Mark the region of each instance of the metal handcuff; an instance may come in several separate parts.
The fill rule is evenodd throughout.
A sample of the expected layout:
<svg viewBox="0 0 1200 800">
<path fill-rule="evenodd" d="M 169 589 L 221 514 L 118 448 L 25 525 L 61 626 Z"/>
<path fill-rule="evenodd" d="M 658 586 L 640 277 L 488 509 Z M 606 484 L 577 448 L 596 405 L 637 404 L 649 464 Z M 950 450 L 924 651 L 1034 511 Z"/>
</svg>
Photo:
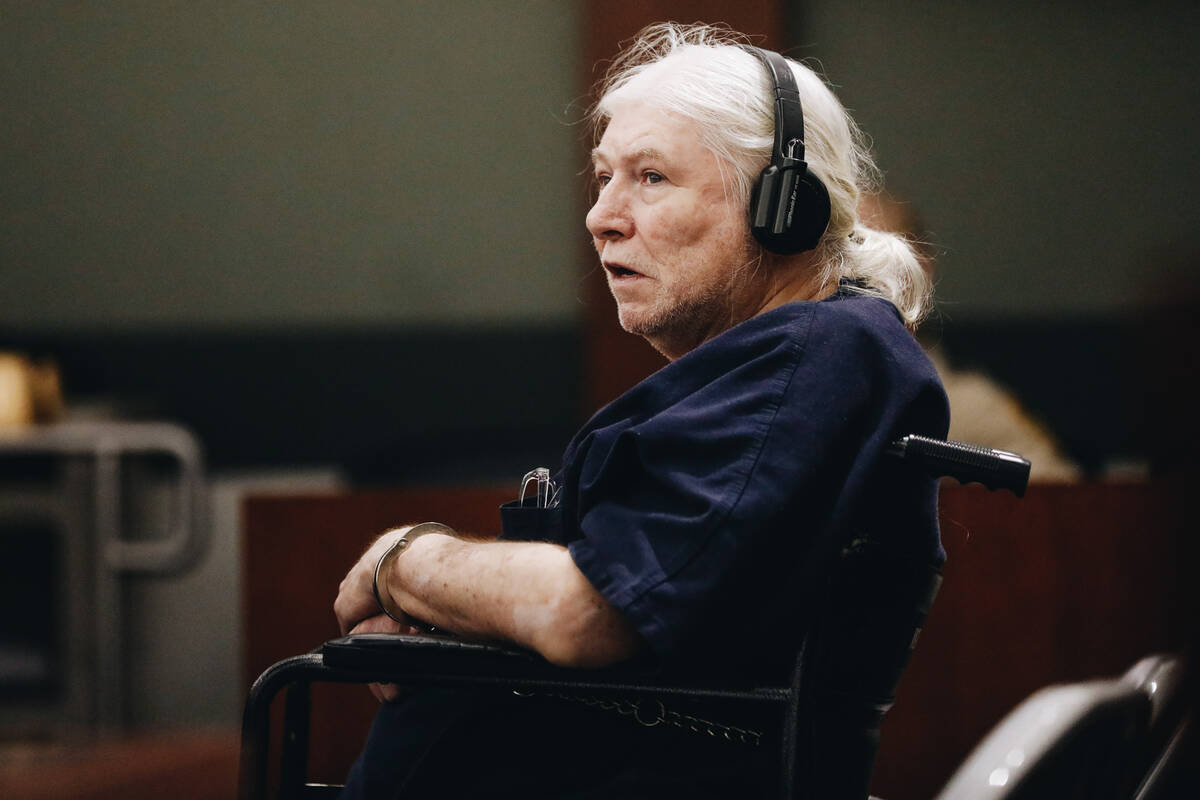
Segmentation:
<svg viewBox="0 0 1200 800">
<path fill-rule="evenodd" d="M 373 593 L 381 609 L 388 617 L 401 624 L 412 624 L 416 621 L 405 615 L 402 609 L 392 604 L 392 599 L 387 589 L 387 571 L 398 556 L 406 550 L 419 537 L 429 533 L 443 533 L 454 537 L 458 533 L 449 526 L 435 522 L 423 522 L 410 528 L 387 549 L 377 562 L 373 578 Z M 383 592 L 380 591 L 380 579 L 383 575 Z"/>
</svg>

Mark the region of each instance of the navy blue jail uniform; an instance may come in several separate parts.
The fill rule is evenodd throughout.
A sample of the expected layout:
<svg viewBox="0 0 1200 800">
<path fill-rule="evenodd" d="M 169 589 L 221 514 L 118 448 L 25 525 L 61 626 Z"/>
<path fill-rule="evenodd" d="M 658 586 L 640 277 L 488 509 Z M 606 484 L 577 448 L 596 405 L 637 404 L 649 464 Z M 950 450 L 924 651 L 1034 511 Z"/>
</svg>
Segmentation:
<svg viewBox="0 0 1200 800">
<path fill-rule="evenodd" d="M 804 570 L 814 549 L 866 535 L 911 558 L 939 565 L 945 558 L 937 531 L 937 482 L 882 456 L 890 441 L 910 432 L 943 439 L 949 423 L 948 403 L 934 369 L 889 302 L 844 288 L 825 300 L 791 303 L 753 317 L 705 343 L 642 382 L 594 415 L 567 446 L 560 471 L 561 505 L 549 511 L 511 505 L 502 510 L 504 538 L 550 540 L 567 546 L 576 564 L 603 596 L 630 620 L 647 645 L 648 656 L 665 670 L 774 677 L 791 665 L 804 627 Z M 772 747 L 745 748 L 672 729 L 639 727 L 627 719 L 552 698 L 519 698 L 491 692 L 424 691 L 381 709 L 343 796 L 349 798 L 457 796 L 476 791 L 491 797 L 751 797 L 770 792 Z"/>
</svg>

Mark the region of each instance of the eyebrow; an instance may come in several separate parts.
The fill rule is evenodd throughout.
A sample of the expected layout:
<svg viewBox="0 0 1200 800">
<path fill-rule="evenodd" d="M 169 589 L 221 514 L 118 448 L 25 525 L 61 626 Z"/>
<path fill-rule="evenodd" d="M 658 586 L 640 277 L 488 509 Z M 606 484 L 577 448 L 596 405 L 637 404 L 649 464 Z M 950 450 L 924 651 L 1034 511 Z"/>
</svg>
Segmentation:
<svg viewBox="0 0 1200 800">
<path fill-rule="evenodd" d="M 662 151 L 652 147 L 643 147 L 634 152 L 631 156 L 629 160 L 639 160 L 644 159 L 666 161 L 666 156 Z M 602 155 L 600 147 L 592 148 L 591 155 L 593 165 Z"/>
</svg>

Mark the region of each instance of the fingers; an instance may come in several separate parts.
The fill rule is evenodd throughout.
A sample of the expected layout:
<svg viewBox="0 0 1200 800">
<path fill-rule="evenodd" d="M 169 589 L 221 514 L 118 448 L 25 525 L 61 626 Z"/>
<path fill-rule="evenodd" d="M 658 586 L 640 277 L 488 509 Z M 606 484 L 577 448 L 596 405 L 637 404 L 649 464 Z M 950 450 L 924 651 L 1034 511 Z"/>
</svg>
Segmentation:
<svg viewBox="0 0 1200 800">
<path fill-rule="evenodd" d="M 362 621 L 353 627 L 349 633 L 363 633 L 412 634 L 419 633 L 417 629 L 411 625 L 399 623 L 383 614 L 379 614 Z M 394 684 L 372 683 L 367 686 L 376 700 L 382 703 L 394 702 L 402 697 L 406 690 Z"/>
<path fill-rule="evenodd" d="M 414 634 L 419 633 L 418 629 L 409 623 L 400 623 L 381 613 L 378 613 L 357 623 L 349 632 L 354 633 Z"/>
<path fill-rule="evenodd" d="M 404 697 L 409 689 L 400 687 L 395 684 L 388 683 L 384 684 L 378 683 L 371 683 L 369 688 L 374 697 L 381 703 L 387 703 L 394 702 Z"/>
<path fill-rule="evenodd" d="M 374 572 L 375 560 L 370 557 L 373 552 L 369 551 L 352 567 L 340 584 L 333 608 L 343 636 L 362 620 L 379 613 L 380 609 L 374 593 Z"/>
<path fill-rule="evenodd" d="M 353 566 L 339 585 L 338 593 L 333 606 L 341 635 L 345 635 L 364 619 L 379 613 L 380 609 L 374 593 L 374 572 L 379 559 L 399 536 L 412 526 L 404 526 L 386 532 L 376 539 L 359 560 Z"/>
<path fill-rule="evenodd" d="M 378 609 L 371 586 L 362 587 L 361 560 L 351 570 L 340 584 L 333 606 L 334 613 L 339 625 L 340 633 L 344 635 L 359 622 Z"/>
<path fill-rule="evenodd" d="M 384 533 L 372 544 L 340 583 L 333 607 L 341 635 L 360 633 L 414 634 L 420 632 L 413 625 L 396 621 L 382 613 L 374 593 L 374 571 L 380 557 L 409 526 L 405 526 Z M 393 684 L 376 684 L 369 684 L 370 691 L 380 703 L 393 702 L 403 695 L 402 690 Z"/>
<path fill-rule="evenodd" d="M 395 684 L 388 683 L 379 685 L 382 701 L 386 703 L 396 702 L 406 695 L 409 690 L 407 687 L 401 687 Z"/>
<path fill-rule="evenodd" d="M 368 589 L 366 598 L 356 587 L 348 587 L 341 590 L 335 600 L 333 608 L 335 616 L 338 622 L 340 633 L 345 635 L 366 618 L 378 614 L 380 610 L 372 592 Z"/>
</svg>

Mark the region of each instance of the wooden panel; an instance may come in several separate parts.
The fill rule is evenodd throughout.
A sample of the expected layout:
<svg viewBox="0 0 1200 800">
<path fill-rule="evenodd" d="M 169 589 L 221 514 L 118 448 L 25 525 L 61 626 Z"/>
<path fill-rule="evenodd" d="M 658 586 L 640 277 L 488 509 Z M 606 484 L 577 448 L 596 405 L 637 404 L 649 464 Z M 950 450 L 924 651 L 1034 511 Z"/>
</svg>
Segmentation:
<svg viewBox="0 0 1200 800">
<path fill-rule="evenodd" d="M 0 749 L 0 798 L 15 800 L 158 800 L 167 796 L 175 800 L 226 800 L 236 795 L 238 745 L 234 731 L 175 731 L 141 736 L 38 744 L 5 743 Z"/>
</svg>

